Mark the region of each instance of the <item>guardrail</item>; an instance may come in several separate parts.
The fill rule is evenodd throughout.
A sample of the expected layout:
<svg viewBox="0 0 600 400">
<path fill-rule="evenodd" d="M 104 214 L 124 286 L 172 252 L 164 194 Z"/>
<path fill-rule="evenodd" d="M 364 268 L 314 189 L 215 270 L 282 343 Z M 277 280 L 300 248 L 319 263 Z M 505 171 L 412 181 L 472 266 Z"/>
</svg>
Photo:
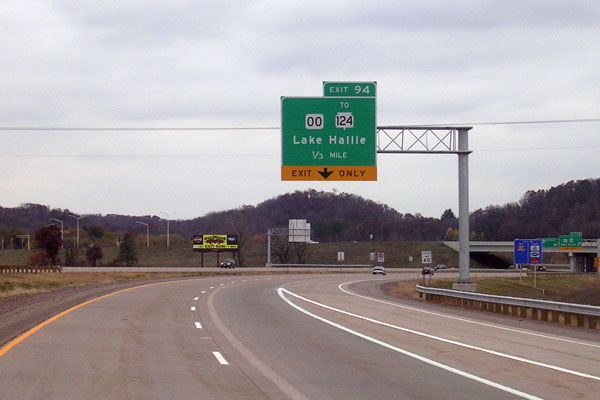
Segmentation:
<svg viewBox="0 0 600 400">
<path fill-rule="evenodd" d="M 513 297 L 501 296 L 451 290 L 417 285 L 416 288 L 421 298 L 425 295 L 425 300 L 441 304 L 447 304 L 466 308 L 492 312 L 544 321 L 560 323 L 593 329 L 599 329 L 598 319 L 600 315 L 600 307 L 586 305 Z"/>
<path fill-rule="evenodd" d="M 0 274 L 7 273 L 31 273 L 52 272 L 62 272 L 62 266 L 42 266 L 20 265 L 4 265 L 0 267 Z"/>
<path fill-rule="evenodd" d="M 366 264 L 333 264 L 335 263 L 329 264 L 273 264 L 273 263 L 269 265 L 272 267 L 302 268 L 369 268 L 373 266 Z"/>
</svg>

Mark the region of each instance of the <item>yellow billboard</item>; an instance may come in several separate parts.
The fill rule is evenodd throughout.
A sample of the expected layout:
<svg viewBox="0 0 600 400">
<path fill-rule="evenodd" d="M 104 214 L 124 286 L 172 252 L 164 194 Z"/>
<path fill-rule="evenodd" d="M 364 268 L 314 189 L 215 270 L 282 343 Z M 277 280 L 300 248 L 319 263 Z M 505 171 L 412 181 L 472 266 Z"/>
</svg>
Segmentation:
<svg viewBox="0 0 600 400">
<path fill-rule="evenodd" d="M 211 250 L 215 249 L 232 250 L 238 250 L 238 237 L 235 235 L 211 234 L 207 235 L 202 235 L 198 234 L 193 236 L 193 250 Z"/>
</svg>

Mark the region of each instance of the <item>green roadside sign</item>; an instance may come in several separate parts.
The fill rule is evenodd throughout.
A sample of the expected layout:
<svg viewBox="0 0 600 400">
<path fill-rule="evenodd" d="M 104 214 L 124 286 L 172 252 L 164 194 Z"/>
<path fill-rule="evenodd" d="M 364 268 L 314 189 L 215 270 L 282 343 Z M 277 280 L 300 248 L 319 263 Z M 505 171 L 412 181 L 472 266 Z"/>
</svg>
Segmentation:
<svg viewBox="0 0 600 400">
<path fill-rule="evenodd" d="M 582 234 L 578 232 L 573 232 L 569 235 L 559 235 L 559 248 L 569 250 L 580 250 L 582 246 Z"/>
<path fill-rule="evenodd" d="M 543 238 L 539 239 L 542 240 L 542 247 L 545 248 L 558 248 L 559 246 L 559 239 L 557 238 Z"/>
</svg>

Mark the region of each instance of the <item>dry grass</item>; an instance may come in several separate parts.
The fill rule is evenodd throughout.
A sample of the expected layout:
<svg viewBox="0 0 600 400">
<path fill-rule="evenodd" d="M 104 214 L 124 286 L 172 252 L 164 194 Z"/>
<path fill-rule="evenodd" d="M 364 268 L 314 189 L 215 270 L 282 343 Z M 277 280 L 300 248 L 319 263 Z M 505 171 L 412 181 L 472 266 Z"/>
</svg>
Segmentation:
<svg viewBox="0 0 600 400">
<path fill-rule="evenodd" d="M 519 278 L 486 278 L 474 279 L 479 293 L 516 297 L 530 298 L 553 301 L 600 306 L 600 278 L 590 275 L 547 276 L 540 274 L 537 278 L 537 287 L 534 287 L 534 276 L 524 276 L 520 284 Z M 411 298 L 419 298 L 414 285 L 424 282 L 421 280 L 391 282 L 384 287 L 385 292 L 398 297 Z M 451 289 L 455 279 L 440 279 L 436 277 L 432 280 L 431 285 L 440 288 Z"/>
<path fill-rule="evenodd" d="M 88 285 L 104 284 L 134 280 L 169 278 L 198 275 L 190 273 L 147 273 L 125 272 L 72 272 L 68 273 L 10 274 L 6 274 L 0 275 L 0 298 L 22 294 L 29 294 L 49 291 L 64 287 Z"/>
</svg>

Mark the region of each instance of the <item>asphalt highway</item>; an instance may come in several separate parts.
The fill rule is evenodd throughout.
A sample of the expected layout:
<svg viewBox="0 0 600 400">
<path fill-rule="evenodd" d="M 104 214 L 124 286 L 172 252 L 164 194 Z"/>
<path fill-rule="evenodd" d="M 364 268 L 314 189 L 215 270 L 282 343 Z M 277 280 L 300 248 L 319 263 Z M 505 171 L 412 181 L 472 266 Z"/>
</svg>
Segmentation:
<svg viewBox="0 0 600 400">
<path fill-rule="evenodd" d="M 396 274 L 384 278 L 361 274 L 342 275 L 225 276 L 164 282 L 126 290 L 98 299 L 48 321 L 46 325 L 0 349 L 0 399 L 388 399 L 594 399 L 600 392 L 600 343 L 598 334 L 432 305 L 386 298 L 377 287 L 383 280 L 413 278 L 413 274 Z"/>
</svg>

